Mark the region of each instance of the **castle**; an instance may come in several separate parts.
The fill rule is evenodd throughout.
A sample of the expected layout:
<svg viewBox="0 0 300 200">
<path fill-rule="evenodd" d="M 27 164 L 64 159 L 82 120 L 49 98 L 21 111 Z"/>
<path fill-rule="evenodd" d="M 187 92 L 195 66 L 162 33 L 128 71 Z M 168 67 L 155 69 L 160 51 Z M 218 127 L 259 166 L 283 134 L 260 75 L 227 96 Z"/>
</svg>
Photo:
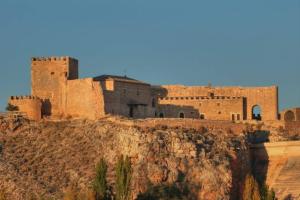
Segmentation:
<svg viewBox="0 0 300 200">
<path fill-rule="evenodd" d="M 289 121 L 300 121 L 300 108 L 286 110 L 279 114 L 278 107 L 278 86 L 262 87 L 224 87 L 169 85 L 153 86 L 147 83 L 124 76 L 104 75 L 91 78 L 79 79 L 78 70 L 78 60 L 70 57 L 34 57 L 31 61 L 31 96 L 13 96 L 9 98 L 9 103 L 18 107 L 20 111 L 26 113 L 29 119 L 35 120 L 39 120 L 43 118 L 77 118 L 98 119 L 108 114 L 124 116 L 132 118 L 186 118 L 241 121 L 246 120 L 277 120 L 281 119 Z M 259 107 L 261 113 L 255 113 L 254 110 Z"/>
</svg>

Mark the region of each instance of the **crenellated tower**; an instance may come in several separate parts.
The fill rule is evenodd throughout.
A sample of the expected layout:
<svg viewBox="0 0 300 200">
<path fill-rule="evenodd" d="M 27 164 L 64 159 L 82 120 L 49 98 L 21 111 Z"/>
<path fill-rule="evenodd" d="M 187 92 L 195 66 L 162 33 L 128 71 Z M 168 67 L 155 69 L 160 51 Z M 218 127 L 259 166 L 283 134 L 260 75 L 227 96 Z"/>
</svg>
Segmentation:
<svg viewBox="0 0 300 200">
<path fill-rule="evenodd" d="M 59 116 L 64 114 L 66 106 L 66 94 L 67 80 L 71 80 L 78 79 L 78 60 L 70 57 L 64 56 L 66 57 L 33 57 L 31 61 L 31 87 L 32 95 L 41 98 L 42 102 L 42 114 L 46 116 L 52 115 L 53 116 Z"/>
</svg>

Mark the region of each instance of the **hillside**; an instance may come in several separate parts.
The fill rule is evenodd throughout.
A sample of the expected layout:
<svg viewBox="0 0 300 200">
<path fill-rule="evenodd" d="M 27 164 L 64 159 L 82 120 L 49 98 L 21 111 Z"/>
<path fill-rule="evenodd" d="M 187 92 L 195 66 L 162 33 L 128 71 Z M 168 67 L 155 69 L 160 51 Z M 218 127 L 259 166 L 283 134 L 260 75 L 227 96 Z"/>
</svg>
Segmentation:
<svg viewBox="0 0 300 200">
<path fill-rule="evenodd" d="M 34 123 L 23 119 L 11 120 L 1 118 L 0 123 L 0 142 L 1 146 L 0 167 L 0 188 L 4 189 L 11 199 L 37 199 L 41 197 L 57 199 L 62 199 L 67 186 L 75 184 L 78 189 L 83 191 L 90 186 L 95 174 L 95 166 L 102 156 L 108 162 L 108 182 L 114 188 L 115 173 L 114 168 L 118 157 L 123 154 L 130 157 L 133 169 L 133 174 L 131 188 L 132 199 L 147 191 L 149 184 L 168 187 L 174 185 L 180 189 L 185 187 L 187 199 L 229 199 L 238 195 L 239 188 L 242 179 L 248 167 L 247 148 L 243 134 L 237 134 L 225 128 L 219 127 L 210 127 L 205 125 L 191 128 L 181 128 L 177 126 L 170 126 L 152 125 L 146 126 L 132 125 L 130 120 L 103 119 L 99 121 L 75 120 L 71 121 Z"/>
</svg>

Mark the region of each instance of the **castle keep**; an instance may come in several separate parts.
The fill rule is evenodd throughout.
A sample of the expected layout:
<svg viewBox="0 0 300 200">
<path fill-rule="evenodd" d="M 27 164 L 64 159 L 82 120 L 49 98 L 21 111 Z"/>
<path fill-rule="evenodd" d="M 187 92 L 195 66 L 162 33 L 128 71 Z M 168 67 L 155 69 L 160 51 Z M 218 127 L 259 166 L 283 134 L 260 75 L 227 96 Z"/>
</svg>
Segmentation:
<svg viewBox="0 0 300 200">
<path fill-rule="evenodd" d="M 132 118 L 152 118 L 156 117 L 175 118 L 190 118 L 220 120 L 231 120 L 235 121 L 250 120 L 278 120 L 280 116 L 278 112 L 278 86 L 262 87 L 220 87 L 171 85 L 153 86 L 147 83 L 123 76 L 104 75 L 91 78 L 79 79 L 78 70 L 78 60 L 70 57 L 37 57 L 31 59 L 31 95 L 26 97 L 20 96 L 12 96 L 9 101 L 10 104 L 18 106 L 21 112 L 26 113 L 29 119 L 38 120 L 42 118 L 51 118 L 55 119 L 68 118 L 80 118 L 97 119 L 108 114 L 125 116 Z M 299 110 L 295 109 L 290 112 L 284 111 L 288 116 L 282 117 L 285 119 L 300 119 L 299 114 Z M 253 111 L 256 107 L 260 109 L 259 115 Z"/>
</svg>

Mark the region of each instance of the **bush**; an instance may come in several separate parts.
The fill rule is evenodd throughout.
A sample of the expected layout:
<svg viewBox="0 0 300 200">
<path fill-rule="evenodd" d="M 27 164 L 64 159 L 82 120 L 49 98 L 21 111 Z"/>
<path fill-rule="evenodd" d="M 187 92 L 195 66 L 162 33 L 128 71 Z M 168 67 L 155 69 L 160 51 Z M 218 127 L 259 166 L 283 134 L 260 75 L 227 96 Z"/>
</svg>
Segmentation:
<svg viewBox="0 0 300 200">
<path fill-rule="evenodd" d="M 244 185 L 243 196 L 243 200 L 259 200 L 261 199 L 260 194 L 259 186 L 257 182 L 251 174 L 248 174 L 245 179 Z"/>
<path fill-rule="evenodd" d="M 170 185 L 164 185 L 150 186 L 146 192 L 138 195 L 137 200 L 181 200 L 196 199 L 194 198 L 193 198 L 187 188 L 187 187 L 183 189 L 183 190 L 179 188 L 174 184 Z"/>
<path fill-rule="evenodd" d="M 8 199 L 7 194 L 5 190 L 6 189 L 0 189 L 0 200 L 7 200 Z"/>
<path fill-rule="evenodd" d="M 94 191 L 96 194 L 96 200 L 103 200 L 107 199 L 107 183 L 106 179 L 107 169 L 107 165 L 104 159 L 102 158 L 98 164 L 97 163 L 96 170 L 96 175 L 95 179 L 93 183 L 93 187 Z"/>
<path fill-rule="evenodd" d="M 64 196 L 63 200 L 77 200 L 78 192 L 74 185 L 70 185 L 67 189 L 64 195 Z"/>
<path fill-rule="evenodd" d="M 19 111 L 19 107 L 11 104 L 9 102 L 6 108 L 7 111 Z"/>
<path fill-rule="evenodd" d="M 270 190 L 268 186 L 265 184 L 263 184 L 260 189 L 261 199 L 262 200 L 275 200 L 276 198 L 275 193 L 273 189 Z"/>
<path fill-rule="evenodd" d="M 95 194 L 90 190 L 88 189 L 84 190 L 86 191 L 80 192 L 75 184 L 71 184 L 67 189 L 64 195 L 64 196 L 63 200 L 96 200 L 95 198 Z"/>
<path fill-rule="evenodd" d="M 131 166 L 130 160 L 127 155 L 124 160 L 123 154 L 119 159 L 116 166 L 116 200 L 128 200 L 130 195 L 130 187 L 132 171 Z"/>
</svg>

